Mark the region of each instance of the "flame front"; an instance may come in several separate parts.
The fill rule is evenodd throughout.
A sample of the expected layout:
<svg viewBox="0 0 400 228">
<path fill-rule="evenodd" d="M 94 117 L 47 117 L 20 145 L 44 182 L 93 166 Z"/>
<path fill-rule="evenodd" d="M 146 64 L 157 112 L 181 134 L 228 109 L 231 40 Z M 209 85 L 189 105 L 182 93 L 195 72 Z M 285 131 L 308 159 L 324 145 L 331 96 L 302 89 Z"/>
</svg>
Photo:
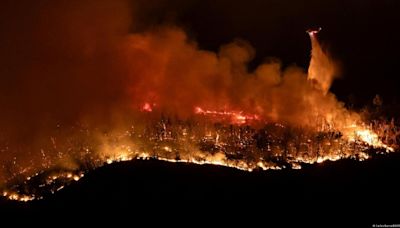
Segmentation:
<svg viewBox="0 0 400 228">
<path fill-rule="evenodd" d="M 11 200 L 16 200 L 24 202 L 42 198 L 49 193 L 54 193 L 63 189 L 65 185 L 84 177 L 84 173 L 108 164 L 139 159 L 143 160 L 154 159 L 170 162 L 191 163 L 201 165 L 207 164 L 230 167 L 249 172 L 259 169 L 263 170 L 288 168 L 301 169 L 302 164 L 310 164 L 349 158 L 361 161 L 368 159 L 373 155 L 368 149 L 373 147 L 382 152 L 391 152 L 395 149 L 384 144 L 377 134 L 367 128 L 352 125 L 348 127 L 348 135 L 335 131 L 311 131 L 304 129 L 297 129 L 274 123 L 263 123 L 265 127 L 260 129 L 253 128 L 249 125 L 233 121 L 215 125 L 210 123 L 221 123 L 221 115 L 224 120 L 225 115 L 231 117 L 234 112 L 199 111 L 195 109 L 200 119 L 196 120 L 197 125 L 193 129 L 192 123 L 185 123 L 162 119 L 151 123 L 144 128 L 137 128 L 133 127 L 124 132 L 114 132 L 102 136 L 98 142 L 99 146 L 86 144 L 85 153 L 81 153 L 82 161 L 79 169 L 73 170 L 56 170 L 48 169 L 27 177 L 23 182 L 16 183 L 11 181 L 7 188 L 3 189 L 3 196 Z M 89 165 L 83 160 L 88 154 L 91 158 Z M 36 188 L 41 188 L 42 194 L 37 192 Z M 30 186 L 32 182 L 39 186 Z M 35 194 L 29 192 L 30 189 L 34 190 Z M 203 117 L 207 119 L 204 123 Z"/>
<path fill-rule="evenodd" d="M 260 120 L 259 116 L 254 114 L 255 115 L 246 115 L 241 111 L 221 111 L 205 110 L 200 107 L 195 107 L 195 114 L 205 115 L 209 116 L 220 117 L 228 117 L 231 123 L 234 124 L 244 124 L 248 122 L 249 121 L 256 120 Z"/>
<path fill-rule="evenodd" d="M 355 132 L 351 135 L 350 136 L 349 140 L 351 141 L 355 141 L 358 139 L 367 144 L 375 148 L 383 148 L 387 150 L 388 151 L 393 152 L 394 150 L 392 147 L 388 146 L 385 144 L 380 140 L 378 135 L 371 130 L 365 128 L 361 128 L 357 127 L 354 131 Z"/>
</svg>

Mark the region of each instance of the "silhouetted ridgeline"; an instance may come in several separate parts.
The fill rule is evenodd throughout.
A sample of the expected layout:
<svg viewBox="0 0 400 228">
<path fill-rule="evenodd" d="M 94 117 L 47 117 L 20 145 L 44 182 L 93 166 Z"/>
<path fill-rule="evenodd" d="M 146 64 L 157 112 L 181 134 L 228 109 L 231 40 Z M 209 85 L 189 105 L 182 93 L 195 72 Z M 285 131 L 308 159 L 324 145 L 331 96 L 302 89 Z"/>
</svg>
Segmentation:
<svg viewBox="0 0 400 228">
<path fill-rule="evenodd" d="M 370 224 L 389 221 L 398 217 L 396 208 L 400 202 L 398 182 L 400 174 L 400 154 L 393 153 L 362 162 L 351 160 L 344 160 L 306 166 L 299 170 L 278 170 L 246 172 L 234 169 L 209 165 L 198 165 L 182 163 L 172 163 L 154 160 L 144 161 L 139 160 L 117 163 L 102 167 L 87 174 L 83 178 L 44 200 L 22 203 L 1 199 L 0 203 L 1 209 L 8 212 L 59 213 L 85 213 L 89 212 L 116 213 L 137 213 L 152 216 L 197 212 L 202 211 L 200 218 L 217 212 L 258 213 L 291 217 L 301 215 L 303 222 L 317 217 L 338 222 L 349 219 L 355 222 Z"/>
</svg>

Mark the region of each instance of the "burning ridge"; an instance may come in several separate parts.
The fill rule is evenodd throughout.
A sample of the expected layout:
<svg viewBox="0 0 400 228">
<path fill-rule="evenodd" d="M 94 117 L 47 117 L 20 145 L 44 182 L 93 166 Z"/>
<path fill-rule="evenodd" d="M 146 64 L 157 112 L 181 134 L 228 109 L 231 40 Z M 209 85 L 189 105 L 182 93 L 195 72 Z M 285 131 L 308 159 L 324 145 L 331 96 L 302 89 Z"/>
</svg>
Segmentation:
<svg viewBox="0 0 400 228">
<path fill-rule="evenodd" d="M 77 160 L 78 168 L 73 169 L 57 168 L 51 165 L 39 172 L 27 177 L 16 176 L 9 181 L 3 191 L 3 196 L 11 200 L 28 201 L 36 199 L 41 199 L 62 189 L 71 182 L 79 180 L 85 173 L 102 166 L 116 162 L 138 159 L 154 159 L 172 162 L 184 162 L 198 164 L 210 164 L 230 167 L 246 171 L 290 168 L 299 170 L 303 164 L 321 163 L 327 160 L 333 161 L 348 158 L 362 161 L 376 154 L 389 152 L 387 148 L 375 149 L 361 138 L 350 140 L 345 139 L 342 133 L 337 131 L 315 131 L 298 128 L 289 127 L 276 123 L 264 123 L 262 128 L 256 128 L 246 124 L 240 125 L 221 122 L 211 123 L 207 117 L 201 116 L 197 119 L 190 121 L 183 121 L 167 118 L 152 122 L 142 129 L 133 127 L 122 134 L 106 133 L 99 145 L 90 145 L 89 140 L 79 147 L 80 141 L 74 147 L 74 152 L 78 155 Z"/>
</svg>

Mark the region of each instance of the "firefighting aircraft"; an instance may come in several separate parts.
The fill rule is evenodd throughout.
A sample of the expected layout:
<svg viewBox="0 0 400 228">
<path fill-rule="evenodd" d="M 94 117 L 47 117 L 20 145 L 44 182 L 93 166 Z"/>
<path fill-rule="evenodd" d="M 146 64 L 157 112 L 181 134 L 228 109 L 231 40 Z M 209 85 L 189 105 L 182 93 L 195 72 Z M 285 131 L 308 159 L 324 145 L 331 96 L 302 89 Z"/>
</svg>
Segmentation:
<svg viewBox="0 0 400 228">
<path fill-rule="evenodd" d="M 306 31 L 309 35 L 314 35 L 321 31 L 323 29 L 320 27 L 316 27 L 318 28 L 311 28 Z"/>
</svg>

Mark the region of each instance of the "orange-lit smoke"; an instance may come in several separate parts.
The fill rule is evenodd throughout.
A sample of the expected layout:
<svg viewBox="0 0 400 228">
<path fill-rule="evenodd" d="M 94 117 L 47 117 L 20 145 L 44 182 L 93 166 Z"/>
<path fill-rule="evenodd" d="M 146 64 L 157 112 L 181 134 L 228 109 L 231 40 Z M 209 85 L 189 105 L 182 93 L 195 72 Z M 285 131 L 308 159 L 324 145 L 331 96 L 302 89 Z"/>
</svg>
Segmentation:
<svg viewBox="0 0 400 228">
<path fill-rule="evenodd" d="M 340 129 L 345 126 L 361 121 L 360 117 L 355 113 L 348 112 L 343 106 L 328 90 L 333 79 L 334 65 L 332 60 L 323 52 L 315 37 L 312 37 L 312 58 L 308 75 L 304 69 L 293 66 L 283 69 L 278 61 L 267 62 L 258 66 L 252 73 L 247 70 L 247 64 L 255 56 L 255 51 L 246 41 L 235 41 L 221 47 L 218 53 L 198 49 L 196 43 L 188 39 L 184 31 L 175 27 L 162 27 L 142 33 L 128 35 L 120 45 L 120 49 L 131 81 L 128 88 L 133 106 L 139 109 L 148 102 L 157 104 L 157 110 L 184 118 L 193 115 L 195 107 L 218 112 L 231 111 L 241 111 L 258 116 L 266 121 L 315 128 L 326 122 Z"/>
</svg>

